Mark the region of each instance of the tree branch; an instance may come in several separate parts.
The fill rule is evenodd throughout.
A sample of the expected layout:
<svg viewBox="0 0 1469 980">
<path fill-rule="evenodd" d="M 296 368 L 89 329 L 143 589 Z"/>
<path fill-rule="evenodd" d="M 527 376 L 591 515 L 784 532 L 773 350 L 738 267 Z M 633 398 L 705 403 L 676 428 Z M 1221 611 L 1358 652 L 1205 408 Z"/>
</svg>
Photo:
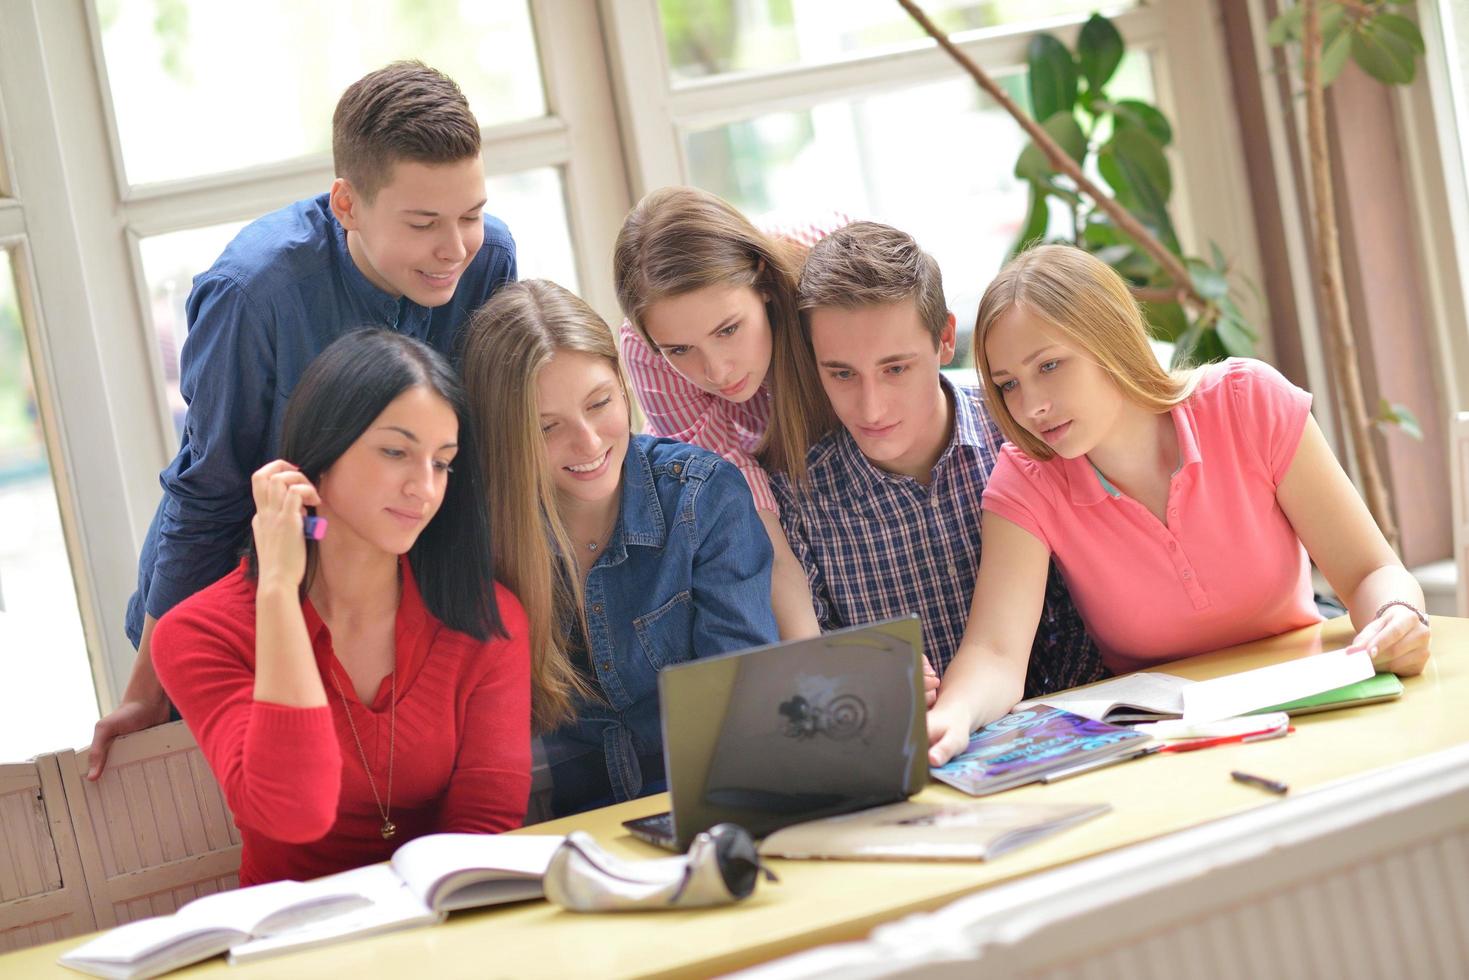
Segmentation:
<svg viewBox="0 0 1469 980">
<path fill-rule="evenodd" d="M 955 45 L 913 0 L 896 0 L 910 15 L 973 79 L 979 87 L 1016 120 L 1046 157 L 1053 169 L 1067 176 L 1111 218 L 1117 228 L 1128 235 L 1163 268 L 1172 280 L 1171 296 L 1200 310 L 1210 304 L 1194 290 L 1190 275 L 1181 260 L 1169 250 L 1133 215 L 1091 181 L 1066 151 L 1033 119 L 1020 108 L 977 64 Z"/>
<path fill-rule="evenodd" d="M 1337 388 L 1344 401 L 1354 454 L 1368 508 L 1391 546 L 1397 550 L 1398 536 L 1387 493 L 1372 445 L 1372 430 L 1365 404 L 1344 284 L 1326 130 L 1324 90 L 1320 75 L 1321 45 L 1319 0 L 1303 0 L 1305 11 L 1302 50 L 1306 102 L 1307 134 L 1313 197 L 1314 248 L 1322 305 L 1322 312 Z"/>
</svg>

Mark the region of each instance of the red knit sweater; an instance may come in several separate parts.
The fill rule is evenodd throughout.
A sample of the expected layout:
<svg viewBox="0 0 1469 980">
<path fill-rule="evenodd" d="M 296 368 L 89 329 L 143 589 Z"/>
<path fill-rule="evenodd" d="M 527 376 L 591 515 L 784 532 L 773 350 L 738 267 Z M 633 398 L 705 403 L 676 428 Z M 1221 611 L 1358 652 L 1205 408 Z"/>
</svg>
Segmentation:
<svg viewBox="0 0 1469 980">
<path fill-rule="evenodd" d="M 335 667 L 380 796 L 387 800 L 390 679 L 385 677 L 370 706 L 362 704 L 333 652 L 330 632 L 307 600 L 302 607 L 328 699 L 326 707 L 300 708 L 254 700 L 255 583 L 244 577 L 243 566 L 173 609 L 156 626 L 150 651 L 157 673 L 199 744 L 221 786 L 242 837 L 241 886 L 287 878 L 303 880 L 384 860 L 401 844 L 427 833 L 444 831 L 494 833 L 518 827 L 524 819 L 530 786 L 530 692 L 527 623 L 512 592 L 496 584 L 496 597 L 509 637 L 482 643 L 444 626 L 425 608 L 407 561 L 402 562 L 403 589 L 396 622 L 397 708 L 390 818 L 399 830 L 391 842 L 380 836 L 382 821 L 328 664 Z"/>
</svg>

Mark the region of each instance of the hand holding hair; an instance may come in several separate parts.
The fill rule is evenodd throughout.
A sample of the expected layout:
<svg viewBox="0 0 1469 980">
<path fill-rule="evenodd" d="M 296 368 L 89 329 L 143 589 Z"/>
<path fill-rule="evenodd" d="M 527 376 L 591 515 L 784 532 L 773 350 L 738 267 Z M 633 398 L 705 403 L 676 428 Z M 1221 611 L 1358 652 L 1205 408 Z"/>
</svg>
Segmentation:
<svg viewBox="0 0 1469 980">
<path fill-rule="evenodd" d="M 252 475 L 252 492 L 257 509 L 251 524 L 259 566 L 258 579 L 263 583 L 269 582 L 297 587 L 304 576 L 306 563 L 305 532 L 306 507 L 319 505 L 321 501 L 316 489 L 292 463 L 278 459 L 266 464 Z"/>
</svg>

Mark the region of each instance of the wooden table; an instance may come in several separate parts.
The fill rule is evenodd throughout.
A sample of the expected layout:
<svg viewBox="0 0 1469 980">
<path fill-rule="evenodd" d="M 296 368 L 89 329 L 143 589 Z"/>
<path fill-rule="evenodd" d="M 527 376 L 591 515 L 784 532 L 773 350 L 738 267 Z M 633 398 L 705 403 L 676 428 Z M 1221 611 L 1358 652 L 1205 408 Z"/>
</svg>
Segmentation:
<svg viewBox="0 0 1469 980">
<path fill-rule="evenodd" d="M 1007 802 L 1111 802 L 1112 813 L 989 863 L 772 862 L 781 883 L 760 885 L 752 899 L 731 908 L 693 912 L 587 915 L 563 912 L 543 902 L 456 914 L 441 926 L 370 938 L 231 969 L 219 958 L 181 972 L 179 976 L 229 969 L 231 977 L 589 977 L 704 976 L 733 970 L 819 944 L 861 938 L 877 925 L 916 911 L 932 910 L 986 886 L 1192 828 L 1212 820 L 1269 805 L 1277 798 L 1229 779 L 1236 767 L 1286 781 L 1293 796 L 1469 741 L 1469 620 L 1435 617 L 1432 659 L 1423 675 L 1405 680 L 1405 695 L 1397 701 L 1299 717 L 1296 732 L 1285 739 L 1153 757 L 1075 777 L 1054 785 L 1031 785 L 1005 794 Z M 1168 672 L 1199 680 L 1274 663 L 1345 645 L 1352 632 L 1344 619 L 1268 640 L 1167 665 Z M 625 834 L 620 821 L 667 808 L 660 795 L 537 826 L 531 832 L 588 831 L 617 855 L 642 859 L 663 853 Z M 55 964 L 57 956 L 83 941 L 75 938 L 0 957 L 0 976 L 77 976 Z M 968 797 L 933 783 L 917 799 L 954 800 Z"/>
</svg>

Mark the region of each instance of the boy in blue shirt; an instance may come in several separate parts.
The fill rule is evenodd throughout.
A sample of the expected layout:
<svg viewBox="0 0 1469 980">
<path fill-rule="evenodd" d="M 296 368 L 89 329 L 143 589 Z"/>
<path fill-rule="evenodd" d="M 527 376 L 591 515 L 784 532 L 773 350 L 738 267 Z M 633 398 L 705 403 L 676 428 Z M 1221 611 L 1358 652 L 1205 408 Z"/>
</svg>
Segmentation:
<svg viewBox="0 0 1469 980">
<path fill-rule="evenodd" d="M 169 704 L 153 670 L 149 649 L 153 626 L 173 606 L 233 569 L 251 519 L 250 474 L 276 456 L 282 411 L 300 375 L 312 358 L 341 334 L 366 326 L 382 326 L 415 336 L 453 358 L 459 333 L 470 313 L 516 276 L 515 245 L 504 223 L 483 211 L 486 200 L 479 126 L 458 86 L 448 77 L 417 62 L 398 62 L 368 74 L 345 90 L 332 117 L 335 178 L 329 192 L 270 213 L 245 227 L 210 268 L 195 279 L 187 304 L 188 334 L 181 356 L 181 391 L 188 405 L 179 453 L 159 477 L 164 492 L 140 555 L 138 589 L 128 605 L 127 632 L 139 652 L 122 701 L 96 725 L 88 778 L 99 777 L 112 738 L 169 720 Z"/>
</svg>

